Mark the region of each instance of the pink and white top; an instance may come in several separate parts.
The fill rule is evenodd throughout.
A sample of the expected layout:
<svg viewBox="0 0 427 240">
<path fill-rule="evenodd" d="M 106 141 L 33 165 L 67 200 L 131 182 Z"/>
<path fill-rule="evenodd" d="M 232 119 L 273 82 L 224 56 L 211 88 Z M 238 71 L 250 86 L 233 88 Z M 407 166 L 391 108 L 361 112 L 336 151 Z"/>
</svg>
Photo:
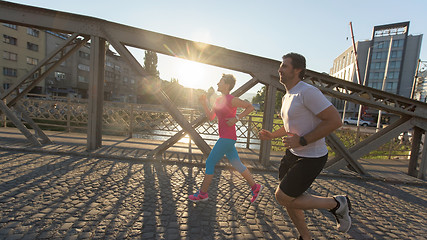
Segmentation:
<svg viewBox="0 0 427 240">
<path fill-rule="evenodd" d="M 228 95 L 222 96 L 216 99 L 213 109 L 215 113 L 218 118 L 219 132 L 219 137 L 222 138 L 237 140 L 235 125 L 229 126 L 227 124 L 228 119 L 233 118 L 236 116 L 236 112 L 237 108 L 232 106 L 231 101 L 235 97 L 229 94 Z"/>
</svg>

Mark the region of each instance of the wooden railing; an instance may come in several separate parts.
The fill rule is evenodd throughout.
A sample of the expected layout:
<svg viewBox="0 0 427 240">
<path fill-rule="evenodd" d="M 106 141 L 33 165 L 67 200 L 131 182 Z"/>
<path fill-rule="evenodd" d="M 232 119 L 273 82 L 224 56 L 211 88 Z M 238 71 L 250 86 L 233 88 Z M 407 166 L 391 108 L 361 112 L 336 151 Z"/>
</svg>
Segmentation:
<svg viewBox="0 0 427 240">
<path fill-rule="evenodd" d="M 166 140 L 182 129 L 168 112 L 158 105 L 152 105 L 104 101 L 103 128 L 103 134 L 162 140 Z M 29 94 L 19 102 L 25 109 L 33 120 L 43 129 L 47 129 L 57 131 L 80 132 L 85 133 L 87 129 L 88 115 L 87 110 L 88 108 L 87 99 L 81 99 L 66 97 L 57 97 Z M 259 130 L 262 129 L 262 116 L 255 113 L 244 118 L 237 124 L 236 129 L 238 139 L 236 145 L 242 148 L 259 149 L 260 141 L 257 135 Z M 375 153 L 371 153 L 371 156 L 393 157 L 402 156 L 407 156 L 407 152 L 410 148 L 410 142 L 399 139 L 394 140 L 380 148 Z M 209 145 L 213 145 L 218 138 L 218 128 L 216 120 L 199 125 L 196 130 Z M 349 147 L 355 144 L 354 139 L 354 131 L 345 128 L 337 130 L 337 134 L 341 139 Z M 201 109 L 191 109 L 181 108 L 180 110 L 190 123 L 202 114 L 204 114 Z M 280 138 L 272 141 L 272 150 L 279 151 L 284 151 Z M 277 129 L 283 126 L 281 119 L 276 115 L 273 125 L 273 130 Z M 12 123 L 2 114 L 0 118 L 1 126 L 11 126 Z M 190 142 L 189 138 L 183 138 L 181 142 Z M 365 133 L 361 136 L 368 137 L 371 133 Z"/>
</svg>

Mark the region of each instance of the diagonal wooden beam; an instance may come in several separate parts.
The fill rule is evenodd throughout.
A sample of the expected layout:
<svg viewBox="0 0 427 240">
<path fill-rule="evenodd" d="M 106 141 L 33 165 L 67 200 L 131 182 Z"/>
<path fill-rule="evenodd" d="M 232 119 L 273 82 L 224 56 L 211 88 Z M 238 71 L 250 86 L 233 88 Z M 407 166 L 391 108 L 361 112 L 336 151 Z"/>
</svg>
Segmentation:
<svg viewBox="0 0 427 240">
<path fill-rule="evenodd" d="M 23 120 L 25 121 L 34 129 L 36 137 L 38 136 L 42 140 L 41 143 L 46 144 L 50 144 L 52 143 L 48 136 L 44 133 L 42 129 L 35 123 L 27 113 L 25 109 L 23 109 L 18 103 L 16 104 L 15 104 L 13 108 L 17 110 L 22 116 Z"/>
<path fill-rule="evenodd" d="M 344 158 L 344 160 L 354 168 L 359 174 L 366 175 L 367 173 L 365 169 L 363 167 L 353 156 L 347 149 L 340 139 L 333 133 L 332 133 L 326 137 L 326 141 L 330 147 L 334 150 L 334 152 Z"/>
<path fill-rule="evenodd" d="M 162 89 L 157 88 L 153 94 L 162 104 L 168 111 L 177 123 L 190 135 L 192 139 L 206 157 L 209 155 L 211 149 L 209 145 L 205 142 L 193 127 L 186 119 Z M 115 38 L 111 37 L 113 34 L 106 33 L 107 37 L 108 35 L 107 41 L 111 43 L 115 50 L 130 63 L 131 67 L 142 76 L 144 83 L 148 86 L 154 84 L 146 78 L 147 75 L 145 71 L 139 63 L 133 56 L 126 47 L 124 47 L 122 43 L 118 42 Z"/>
<path fill-rule="evenodd" d="M 41 146 L 41 144 L 38 140 L 25 126 L 21 121 L 15 114 L 4 102 L 0 100 L 0 108 L 3 112 L 13 123 L 24 135 L 34 146 Z"/>
<path fill-rule="evenodd" d="M 411 118 L 403 117 L 393 123 L 389 126 L 374 134 L 369 137 L 363 141 L 350 148 L 349 151 L 354 159 L 358 159 L 388 142 L 392 139 L 396 137 L 401 133 L 410 129 L 413 125 L 411 122 Z M 329 170 L 337 170 L 342 168 L 348 165 L 341 155 L 327 162 L 325 168 Z"/>
</svg>

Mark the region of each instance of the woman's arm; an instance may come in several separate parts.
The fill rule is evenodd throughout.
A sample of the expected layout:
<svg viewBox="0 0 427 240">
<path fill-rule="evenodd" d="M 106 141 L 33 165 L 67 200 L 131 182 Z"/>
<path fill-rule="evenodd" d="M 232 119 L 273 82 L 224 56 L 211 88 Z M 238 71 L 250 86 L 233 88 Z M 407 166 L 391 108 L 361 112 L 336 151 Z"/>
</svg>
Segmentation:
<svg viewBox="0 0 427 240">
<path fill-rule="evenodd" d="M 202 105 L 206 115 L 209 121 L 212 121 L 215 117 L 216 116 L 215 112 L 210 109 L 207 102 L 207 98 L 206 95 L 201 95 L 199 99 Z"/>
<path fill-rule="evenodd" d="M 240 120 L 252 112 L 254 109 L 253 105 L 250 102 L 242 100 L 237 97 L 234 97 L 231 102 L 232 106 L 235 107 L 244 108 L 245 110 L 238 115 L 236 115 Z"/>
<path fill-rule="evenodd" d="M 237 97 L 234 97 L 231 102 L 232 107 L 235 107 L 244 108 L 244 111 L 237 115 L 235 116 L 237 117 L 228 119 L 227 124 L 227 125 L 231 126 L 235 124 L 241 119 L 248 115 L 248 114 L 254 110 L 254 108 L 251 103 L 242 100 Z"/>
</svg>

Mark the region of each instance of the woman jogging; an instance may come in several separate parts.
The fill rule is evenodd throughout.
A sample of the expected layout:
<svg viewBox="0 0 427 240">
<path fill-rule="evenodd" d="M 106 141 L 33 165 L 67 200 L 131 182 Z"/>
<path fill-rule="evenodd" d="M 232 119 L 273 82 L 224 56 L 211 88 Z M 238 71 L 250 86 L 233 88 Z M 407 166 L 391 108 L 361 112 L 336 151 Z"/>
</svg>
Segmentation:
<svg viewBox="0 0 427 240">
<path fill-rule="evenodd" d="M 256 201 L 263 187 L 262 185 L 256 184 L 251 174 L 245 165 L 241 161 L 238 155 L 235 145 L 237 139 L 235 125 L 239 120 L 247 115 L 254 110 L 254 107 L 248 102 L 242 100 L 229 94 L 234 87 L 236 80 L 234 76 L 230 74 L 223 74 L 223 75 L 218 84 L 218 91 L 222 94 L 215 102 L 211 110 L 209 108 L 205 94 L 201 98 L 201 102 L 208 118 L 211 122 L 217 115 L 218 119 L 219 133 L 219 138 L 209 155 L 206 161 L 206 167 L 204 180 L 200 189 L 194 195 L 189 195 L 189 199 L 194 202 L 209 200 L 208 193 L 208 189 L 212 181 L 214 172 L 215 165 L 222 159 L 224 155 L 228 158 L 231 164 L 246 180 L 251 188 L 252 197 L 251 202 L 252 203 Z M 236 115 L 237 107 L 244 108 L 244 111 L 238 115 Z"/>
</svg>

